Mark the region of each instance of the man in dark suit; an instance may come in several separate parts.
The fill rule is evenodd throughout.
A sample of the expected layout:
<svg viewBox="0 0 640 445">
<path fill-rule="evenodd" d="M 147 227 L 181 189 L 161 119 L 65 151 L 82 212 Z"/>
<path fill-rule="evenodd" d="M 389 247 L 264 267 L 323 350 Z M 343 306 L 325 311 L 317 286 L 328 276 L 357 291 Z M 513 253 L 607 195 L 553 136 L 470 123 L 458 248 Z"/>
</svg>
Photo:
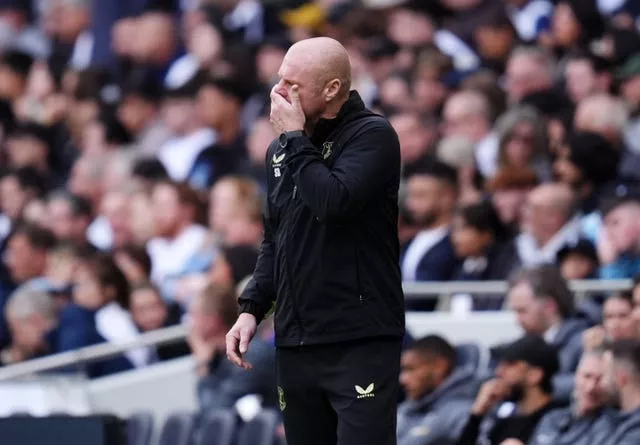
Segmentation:
<svg viewBox="0 0 640 445">
<path fill-rule="evenodd" d="M 407 183 L 406 212 L 414 226 L 420 227 L 418 234 L 410 241 L 401 258 L 401 268 L 404 281 L 444 281 L 450 279 L 456 268 L 457 263 L 450 235 L 450 230 L 453 210 L 457 199 L 457 173 L 453 168 L 437 160 L 429 158 L 415 164 L 407 173 Z M 433 301 L 421 302 L 420 309 L 432 310 L 435 305 Z"/>
</svg>

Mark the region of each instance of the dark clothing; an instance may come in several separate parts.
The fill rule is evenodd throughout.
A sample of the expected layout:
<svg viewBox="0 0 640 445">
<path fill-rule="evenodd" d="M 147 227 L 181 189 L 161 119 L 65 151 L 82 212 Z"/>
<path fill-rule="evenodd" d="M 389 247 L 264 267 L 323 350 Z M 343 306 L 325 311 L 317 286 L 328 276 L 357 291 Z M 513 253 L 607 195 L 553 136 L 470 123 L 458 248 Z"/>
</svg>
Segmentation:
<svg viewBox="0 0 640 445">
<path fill-rule="evenodd" d="M 245 137 L 242 133 L 233 143 L 229 144 L 216 143 L 205 149 L 197 156 L 187 177 L 187 181 L 195 190 L 206 190 L 212 186 L 217 180 L 226 175 L 236 172 L 241 168 L 243 160 L 246 154 Z"/>
<path fill-rule="evenodd" d="M 487 445 L 499 445 L 504 441 L 511 438 L 520 440 L 524 443 L 528 442 L 538 424 L 542 417 L 556 407 L 553 403 L 550 403 L 539 410 L 529 415 L 524 415 L 516 413 L 515 405 L 511 403 L 504 403 L 497 411 L 494 415 L 483 421 L 483 417 L 475 415 L 471 415 L 460 438 L 457 442 L 457 445 L 474 445 L 478 444 Z"/>
<path fill-rule="evenodd" d="M 157 357 L 159 361 L 164 361 L 189 355 L 191 354 L 190 348 L 186 341 L 180 341 L 180 342 L 162 345 L 157 347 L 156 350 Z M 169 304 L 168 311 L 168 316 L 166 321 L 164 327 L 168 327 L 180 324 L 182 315 L 182 311 L 179 305 L 175 304 Z"/>
<path fill-rule="evenodd" d="M 9 273 L 4 263 L 0 262 L 0 350 L 10 345 L 11 341 L 11 338 L 8 326 L 6 321 L 4 308 L 10 296 L 16 288 L 9 275 Z"/>
<path fill-rule="evenodd" d="M 265 216 L 265 232 L 258 261 L 252 278 L 240 298 L 241 311 L 253 313 L 260 322 L 275 301 L 275 323 L 276 343 L 278 347 L 332 343 L 378 336 L 393 336 L 400 339 L 404 333 L 404 306 L 399 265 L 399 245 L 397 232 L 400 155 L 397 135 L 386 119 L 367 110 L 358 94 L 354 90 L 334 120 L 319 120 L 311 138 L 304 135 L 293 137 L 283 150 L 276 139 L 267 150 L 268 174 L 268 195 Z"/>
<path fill-rule="evenodd" d="M 573 415 L 571 408 L 564 408 L 549 412 L 540 422 L 528 444 L 529 445 L 600 445 L 610 436 L 614 429 L 614 417 L 613 413 L 606 411 L 599 411 L 591 415 L 578 418 Z"/>
<path fill-rule="evenodd" d="M 209 365 L 209 374 L 198 381 L 197 392 L 201 411 L 213 411 L 219 409 L 228 409 L 233 407 L 237 400 L 244 396 L 252 394 L 261 395 L 263 405 L 274 407 L 276 403 L 275 351 L 274 346 L 256 337 L 251 343 L 245 358 L 254 366 L 250 372 L 234 365 L 230 361 L 226 360 L 224 351 L 216 354 Z"/>
<path fill-rule="evenodd" d="M 396 410 L 390 407 L 395 406 L 398 396 L 401 340 L 393 338 L 378 338 L 335 344 L 285 348 L 278 348 L 277 355 L 279 403 L 282 411 L 288 445 L 396 445 Z"/>
<path fill-rule="evenodd" d="M 401 404 L 398 409 L 398 425 L 397 432 L 399 445 L 445 445 L 454 444 L 458 439 L 467 421 L 477 390 L 477 382 L 475 378 L 475 367 L 467 366 L 456 370 L 433 392 L 416 401 L 408 401 Z"/>
<path fill-rule="evenodd" d="M 83 308 L 74 304 L 69 304 L 60 312 L 59 321 L 57 327 L 47 335 L 47 344 L 49 348 L 47 355 L 56 354 L 106 342 L 96 329 L 95 318 L 95 312 Z M 133 365 L 123 355 L 113 358 L 91 363 L 85 366 L 85 370 L 88 376 L 93 378 L 133 369 Z"/>
</svg>

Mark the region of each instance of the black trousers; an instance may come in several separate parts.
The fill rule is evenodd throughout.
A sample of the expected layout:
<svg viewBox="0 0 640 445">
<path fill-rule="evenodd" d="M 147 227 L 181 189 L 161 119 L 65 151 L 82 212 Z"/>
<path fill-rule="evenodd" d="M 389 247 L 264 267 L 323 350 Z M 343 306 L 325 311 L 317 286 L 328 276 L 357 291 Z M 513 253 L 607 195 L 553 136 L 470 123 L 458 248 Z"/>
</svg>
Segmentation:
<svg viewBox="0 0 640 445">
<path fill-rule="evenodd" d="M 277 349 L 278 394 L 288 445 L 396 445 L 396 422 L 399 382 L 400 356 L 402 343 L 401 339 L 374 338 L 364 340 L 326 345 L 318 345 Z"/>
</svg>

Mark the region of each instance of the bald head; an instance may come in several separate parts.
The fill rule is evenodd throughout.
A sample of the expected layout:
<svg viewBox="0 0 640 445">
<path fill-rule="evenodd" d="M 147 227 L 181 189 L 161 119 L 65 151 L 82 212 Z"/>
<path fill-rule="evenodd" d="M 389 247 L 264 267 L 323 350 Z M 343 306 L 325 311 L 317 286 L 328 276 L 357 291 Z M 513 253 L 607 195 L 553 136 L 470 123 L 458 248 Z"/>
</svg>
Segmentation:
<svg viewBox="0 0 640 445">
<path fill-rule="evenodd" d="M 474 90 L 464 90 L 452 95 L 445 104 L 443 112 L 445 124 L 445 134 L 448 136 L 465 136 L 473 142 L 478 142 L 487 135 L 490 129 L 490 116 L 491 112 L 489 103 L 487 97 L 483 94 Z"/>
<path fill-rule="evenodd" d="M 290 47 L 286 55 L 278 73 L 281 80 L 274 90 L 288 100 L 291 88 L 294 84 L 298 86 L 300 100 L 307 119 L 315 120 L 320 117 L 330 117 L 338 112 L 343 103 L 348 99 L 351 83 L 351 67 L 348 52 L 337 40 L 325 37 L 319 37 L 300 41 Z"/>
<path fill-rule="evenodd" d="M 570 187 L 562 183 L 552 183 L 541 185 L 537 187 L 529 194 L 525 208 L 523 225 L 526 231 L 532 235 L 537 241 L 540 246 L 544 246 L 571 219 L 575 211 L 576 199 L 574 193 Z"/>
<path fill-rule="evenodd" d="M 622 100 L 607 94 L 598 94 L 589 97 L 581 101 L 576 110 L 574 121 L 575 128 L 580 131 L 590 131 L 599 134 L 611 142 L 616 145 L 620 142 L 621 134 L 625 128 L 628 122 L 629 114 L 625 104 Z"/>
<path fill-rule="evenodd" d="M 549 183 L 538 186 L 531 193 L 531 199 L 536 202 L 545 203 L 550 206 L 552 206 L 560 210 L 565 210 L 568 214 L 574 203 L 575 197 L 574 193 L 569 186 L 563 183 Z"/>
</svg>

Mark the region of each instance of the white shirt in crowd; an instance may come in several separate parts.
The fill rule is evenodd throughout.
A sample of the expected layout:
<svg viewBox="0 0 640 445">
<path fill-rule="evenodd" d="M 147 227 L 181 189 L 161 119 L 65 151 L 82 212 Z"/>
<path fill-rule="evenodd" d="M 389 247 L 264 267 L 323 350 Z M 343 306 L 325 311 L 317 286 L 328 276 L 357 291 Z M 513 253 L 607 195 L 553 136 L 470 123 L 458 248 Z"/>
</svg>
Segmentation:
<svg viewBox="0 0 640 445">
<path fill-rule="evenodd" d="M 517 253 L 523 267 L 530 267 L 544 264 L 555 263 L 557 254 L 564 246 L 578 242 L 581 234 L 581 221 L 579 217 L 575 217 L 564 225 L 544 246 L 539 246 L 534 238 L 531 234 L 524 232 L 518 235 L 515 241 Z"/>
<path fill-rule="evenodd" d="M 211 129 L 203 128 L 187 136 L 169 139 L 159 150 L 158 157 L 166 169 L 170 177 L 175 181 L 184 181 L 191 170 L 199 154 L 205 149 L 215 143 L 216 139 L 216 133 Z"/>
<path fill-rule="evenodd" d="M 180 273 L 189 259 L 191 258 L 201 249 L 207 238 L 208 232 L 206 228 L 195 224 L 183 230 L 175 239 L 161 238 L 157 237 L 150 240 L 147 245 L 147 250 L 150 256 L 152 264 L 151 278 L 153 282 L 159 285 L 167 278 Z"/>
<path fill-rule="evenodd" d="M 403 281 L 416 281 L 416 276 L 418 267 L 421 261 L 428 251 L 445 238 L 448 232 L 449 228 L 445 226 L 439 228 L 421 231 L 413 240 L 407 249 L 402 262 L 402 273 Z"/>
</svg>

